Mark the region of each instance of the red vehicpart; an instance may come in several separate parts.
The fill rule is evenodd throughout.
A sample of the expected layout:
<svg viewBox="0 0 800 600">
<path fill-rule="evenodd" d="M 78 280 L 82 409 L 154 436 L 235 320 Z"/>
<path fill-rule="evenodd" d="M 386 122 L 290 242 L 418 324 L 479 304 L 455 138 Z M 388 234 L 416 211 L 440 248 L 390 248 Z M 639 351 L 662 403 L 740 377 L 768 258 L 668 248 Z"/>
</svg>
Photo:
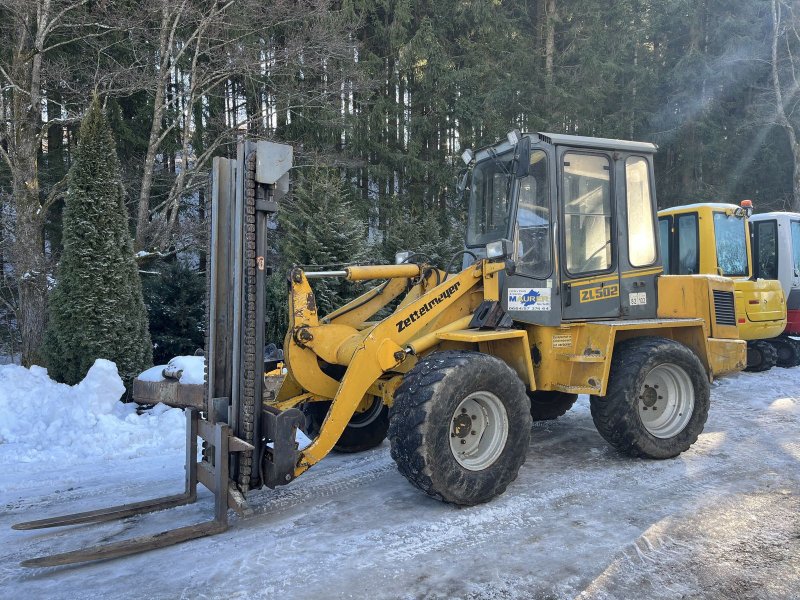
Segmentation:
<svg viewBox="0 0 800 600">
<path fill-rule="evenodd" d="M 785 329 L 784 333 L 788 335 L 796 335 L 800 336 L 800 310 L 787 310 L 787 325 Z"/>
</svg>

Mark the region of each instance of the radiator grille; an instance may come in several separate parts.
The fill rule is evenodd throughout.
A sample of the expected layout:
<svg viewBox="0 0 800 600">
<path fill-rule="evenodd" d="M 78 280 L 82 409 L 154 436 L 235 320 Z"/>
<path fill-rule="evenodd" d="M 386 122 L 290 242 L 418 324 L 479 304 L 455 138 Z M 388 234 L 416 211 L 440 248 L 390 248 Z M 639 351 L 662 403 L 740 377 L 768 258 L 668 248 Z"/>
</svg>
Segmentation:
<svg viewBox="0 0 800 600">
<path fill-rule="evenodd" d="M 717 325 L 736 325 L 736 320 L 734 300 L 734 293 L 729 291 L 713 290 L 714 303 Z"/>
</svg>

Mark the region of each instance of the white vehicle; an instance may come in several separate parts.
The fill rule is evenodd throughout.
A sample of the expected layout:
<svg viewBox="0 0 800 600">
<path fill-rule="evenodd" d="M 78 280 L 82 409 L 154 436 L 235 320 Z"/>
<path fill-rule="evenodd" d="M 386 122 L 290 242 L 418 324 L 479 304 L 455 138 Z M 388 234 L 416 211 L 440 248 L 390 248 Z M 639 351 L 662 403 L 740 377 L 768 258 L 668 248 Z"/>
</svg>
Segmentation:
<svg viewBox="0 0 800 600">
<path fill-rule="evenodd" d="M 750 222 L 754 261 L 755 276 L 759 278 L 779 280 L 784 291 L 787 301 L 787 326 L 783 335 L 800 336 L 800 213 L 782 212 L 771 212 L 751 215 Z"/>
</svg>

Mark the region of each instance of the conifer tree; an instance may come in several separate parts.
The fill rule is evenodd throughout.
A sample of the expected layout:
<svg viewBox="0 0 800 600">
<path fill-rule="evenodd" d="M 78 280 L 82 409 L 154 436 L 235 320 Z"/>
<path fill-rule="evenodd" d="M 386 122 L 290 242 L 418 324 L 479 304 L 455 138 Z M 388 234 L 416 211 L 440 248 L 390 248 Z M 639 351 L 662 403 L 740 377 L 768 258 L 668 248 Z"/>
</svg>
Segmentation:
<svg viewBox="0 0 800 600">
<path fill-rule="evenodd" d="M 348 188 L 337 169 L 314 168 L 297 176 L 292 195 L 282 202 L 279 212 L 278 249 L 278 263 L 267 287 L 268 315 L 273 315 L 267 327 L 267 340 L 273 342 L 282 342 L 287 325 L 286 307 L 287 299 L 286 274 L 293 265 L 315 265 L 320 270 L 348 264 L 362 264 L 375 261 L 370 252 L 365 221 L 357 214 L 348 195 Z M 326 314 L 364 291 L 364 286 L 339 279 L 320 279 L 312 283 L 320 315 Z"/>
<path fill-rule="evenodd" d="M 119 163 L 112 133 L 99 102 L 95 97 L 81 125 L 77 157 L 69 173 L 63 220 L 63 252 L 58 269 L 57 282 L 50 299 L 50 315 L 45 342 L 45 352 L 51 377 L 70 384 L 80 381 L 97 358 L 106 358 L 116 363 L 121 376 L 127 384 L 152 362 L 152 349 L 140 278 L 130 235 Z"/>
</svg>

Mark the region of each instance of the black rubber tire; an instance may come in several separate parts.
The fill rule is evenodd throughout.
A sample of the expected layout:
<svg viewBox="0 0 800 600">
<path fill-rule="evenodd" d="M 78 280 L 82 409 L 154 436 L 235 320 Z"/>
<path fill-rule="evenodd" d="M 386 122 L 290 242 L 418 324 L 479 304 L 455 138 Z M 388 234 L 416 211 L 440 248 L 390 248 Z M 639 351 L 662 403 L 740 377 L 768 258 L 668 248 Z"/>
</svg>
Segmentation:
<svg viewBox="0 0 800 600">
<path fill-rule="evenodd" d="M 767 341 L 776 349 L 776 366 L 783 368 L 792 368 L 800 365 L 800 343 L 786 336 L 780 336 Z"/>
<path fill-rule="evenodd" d="M 531 418 L 525 388 L 516 373 L 502 360 L 483 353 L 463 351 L 441 351 L 422 358 L 405 376 L 394 397 L 388 435 L 391 446 L 391 454 L 400 472 L 414 485 L 430 496 L 449 503 L 468 506 L 484 503 L 503 493 L 516 476 L 526 457 L 531 435 Z M 501 401 L 505 409 L 509 427 L 505 446 L 493 464 L 479 471 L 468 470 L 457 462 L 450 448 L 449 437 L 453 413 L 464 398 L 477 391 L 489 391 Z"/>
<path fill-rule="evenodd" d="M 800 341 L 794 338 L 787 335 L 781 336 L 781 337 L 789 342 L 793 346 L 798 357 L 798 364 L 795 366 L 800 366 Z"/>
<path fill-rule="evenodd" d="M 533 421 L 537 421 L 554 420 L 563 415 L 572 408 L 578 397 L 577 394 L 555 391 L 536 391 L 532 392 L 527 392 L 530 402 L 530 410 Z"/>
<path fill-rule="evenodd" d="M 593 395 L 590 399 L 591 412 L 595 425 L 601 436 L 620 452 L 631 456 L 658 459 L 672 458 L 686 450 L 696 441 L 706 421 L 710 404 L 710 391 L 708 378 L 705 369 L 697 356 L 688 348 L 673 340 L 654 337 L 642 337 L 623 341 L 615 346 L 611 364 L 606 396 L 601 397 Z M 693 414 L 683 430 L 669 438 L 657 438 L 646 429 L 639 416 L 638 401 L 647 375 L 656 365 L 670 363 L 683 369 L 691 380 L 695 394 Z"/>
<path fill-rule="evenodd" d="M 763 372 L 769 370 L 777 364 L 778 356 L 776 348 L 766 340 L 755 340 L 747 342 L 747 366 L 744 371 L 753 372 Z"/>
<path fill-rule="evenodd" d="M 355 453 L 374 448 L 380 445 L 386 437 L 389 424 L 389 410 L 387 406 L 380 404 L 373 404 L 371 408 L 363 413 L 356 413 L 351 419 L 333 449 L 335 451 L 341 453 Z M 303 404 L 300 409 L 306 417 L 306 424 L 305 433 L 311 440 L 317 437 L 330 408 L 331 402 L 327 401 L 320 401 Z M 376 398 L 374 402 L 380 403 L 380 399 Z"/>
</svg>

